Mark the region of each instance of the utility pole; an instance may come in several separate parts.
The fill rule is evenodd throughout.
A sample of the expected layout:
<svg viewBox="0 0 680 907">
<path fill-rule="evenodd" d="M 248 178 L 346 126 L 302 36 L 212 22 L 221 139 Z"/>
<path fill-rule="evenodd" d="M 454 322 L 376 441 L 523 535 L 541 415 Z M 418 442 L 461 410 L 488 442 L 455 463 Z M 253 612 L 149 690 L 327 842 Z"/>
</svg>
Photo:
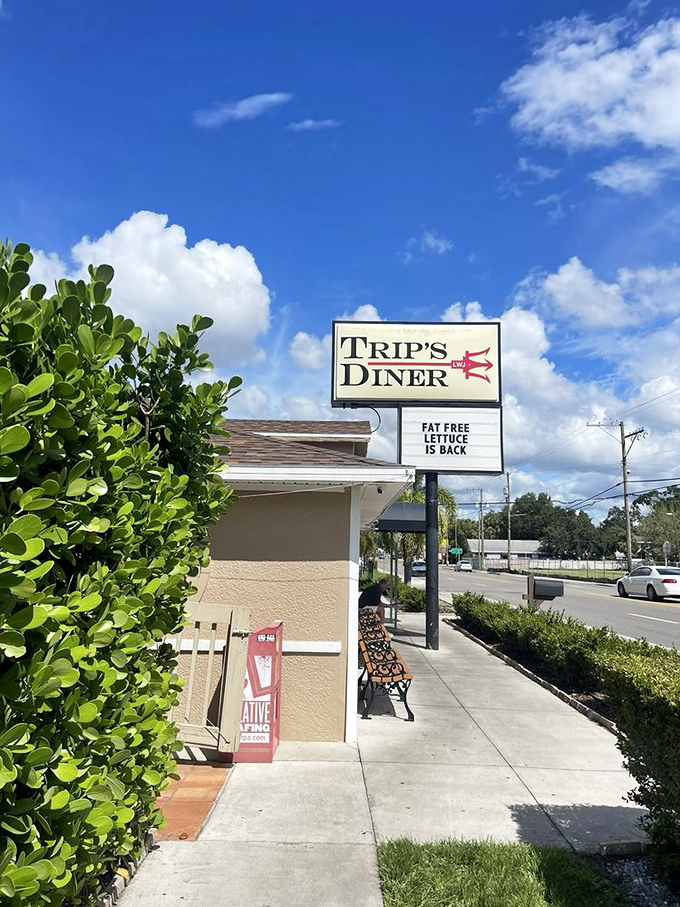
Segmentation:
<svg viewBox="0 0 680 907">
<path fill-rule="evenodd" d="M 510 573 L 511 565 L 511 540 L 512 536 L 511 531 L 511 510 L 510 487 L 510 472 L 506 472 L 506 488 L 507 510 L 507 549 L 508 571 Z"/>
<path fill-rule="evenodd" d="M 629 573 L 632 571 L 632 536 L 631 529 L 630 510 L 628 496 L 628 479 L 626 442 L 627 436 L 625 432 L 625 426 L 623 421 L 619 421 L 622 456 L 623 484 L 624 494 L 624 507 L 626 526 L 626 545 L 627 569 Z"/>
<path fill-rule="evenodd" d="M 425 482 L 426 500 L 425 505 L 426 527 L 425 535 L 426 549 L 426 648 L 435 650 L 439 650 L 439 567 L 438 563 L 439 543 L 438 498 L 438 473 L 429 471 L 425 476 Z"/>
<path fill-rule="evenodd" d="M 632 539 L 630 509 L 628 497 L 628 480 L 627 457 L 633 445 L 638 438 L 646 436 L 645 430 L 641 428 L 626 434 L 624 420 L 610 420 L 606 422 L 586 423 L 590 426 L 604 428 L 604 425 L 613 426 L 618 425 L 620 430 L 621 456 L 623 479 L 624 512 L 626 525 L 626 556 L 628 573 L 632 571 Z M 626 442 L 630 438 L 630 444 L 626 450 Z"/>
<path fill-rule="evenodd" d="M 480 528 L 479 535 L 479 547 L 480 567 L 483 571 L 485 564 L 484 537 L 484 517 L 483 508 L 484 504 L 483 497 L 483 489 L 480 488 L 480 501 L 479 506 L 480 510 L 479 521 Z"/>
</svg>

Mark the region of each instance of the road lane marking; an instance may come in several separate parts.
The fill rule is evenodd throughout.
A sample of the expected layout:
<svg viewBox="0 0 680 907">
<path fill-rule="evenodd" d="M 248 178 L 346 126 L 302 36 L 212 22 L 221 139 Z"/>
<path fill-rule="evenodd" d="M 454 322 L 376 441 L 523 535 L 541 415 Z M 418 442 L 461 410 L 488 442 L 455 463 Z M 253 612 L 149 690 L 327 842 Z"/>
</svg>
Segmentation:
<svg viewBox="0 0 680 907">
<path fill-rule="evenodd" d="M 680 608 L 680 604 L 663 601 L 656 602 L 645 599 L 645 604 L 648 606 L 673 608 L 677 609 Z M 610 600 L 614 600 L 621 599 L 622 604 L 625 600 L 615 594 L 607 595 L 600 593 L 584 591 L 584 594 L 606 598 Z"/>
<path fill-rule="evenodd" d="M 640 618 L 669 623 L 678 625 L 676 624 L 680 623 L 680 622 L 661 618 L 633 613 L 629 611 L 629 616 L 632 616 Z"/>
</svg>

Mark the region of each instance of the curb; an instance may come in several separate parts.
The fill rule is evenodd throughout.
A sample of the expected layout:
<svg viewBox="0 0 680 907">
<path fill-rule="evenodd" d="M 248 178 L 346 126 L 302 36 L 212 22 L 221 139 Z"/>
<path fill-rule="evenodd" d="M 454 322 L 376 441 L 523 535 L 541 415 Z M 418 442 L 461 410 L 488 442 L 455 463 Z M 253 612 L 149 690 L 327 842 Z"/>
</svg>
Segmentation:
<svg viewBox="0 0 680 907">
<path fill-rule="evenodd" d="M 155 833 L 152 829 L 145 836 L 140 856 L 123 860 L 115 871 L 113 879 L 102 893 L 95 899 L 95 907 L 113 907 L 118 904 L 124 890 L 149 852 L 155 847 Z"/>
<path fill-rule="evenodd" d="M 643 856 L 653 852 L 654 848 L 650 841 L 621 841 L 619 842 L 599 843 L 599 855 L 603 857 L 631 857 Z"/>
<path fill-rule="evenodd" d="M 617 736 L 617 729 L 616 724 L 544 679 L 538 676 L 515 660 L 501 652 L 460 626 L 455 620 L 444 618 L 442 621 L 485 649 L 491 654 L 498 658 L 560 699 L 574 709 L 600 725 L 613 734 Z"/>
</svg>

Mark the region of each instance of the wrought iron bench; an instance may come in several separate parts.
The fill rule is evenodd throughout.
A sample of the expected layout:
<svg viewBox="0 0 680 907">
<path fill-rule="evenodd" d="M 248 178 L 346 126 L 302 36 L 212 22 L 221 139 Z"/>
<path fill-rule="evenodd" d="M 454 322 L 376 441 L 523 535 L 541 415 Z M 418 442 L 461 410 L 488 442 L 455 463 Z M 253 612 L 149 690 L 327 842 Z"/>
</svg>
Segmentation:
<svg viewBox="0 0 680 907">
<path fill-rule="evenodd" d="M 407 695 L 413 676 L 408 670 L 401 656 L 391 645 L 391 638 L 378 619 L 374 621 L 360 621 L 359 636 L 359 650 L 363 668 L 359 681 L 359 697 L 363 702 L 362 719 L 370 719 L 369 711 L 376 693 L 389 694 L 392 690 L 396 690 L 405 707 L 408 721 L 414 721 L 414 715 L 408 704 Z M 366 697 L 370 688 L 370 696 Z"/>
</svg>

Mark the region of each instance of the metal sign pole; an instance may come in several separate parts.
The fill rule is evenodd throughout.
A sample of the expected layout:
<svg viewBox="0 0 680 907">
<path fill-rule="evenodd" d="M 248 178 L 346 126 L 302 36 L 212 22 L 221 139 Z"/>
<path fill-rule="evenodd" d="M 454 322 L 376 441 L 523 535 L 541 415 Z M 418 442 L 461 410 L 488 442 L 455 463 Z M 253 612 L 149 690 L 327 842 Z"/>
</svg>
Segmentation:
<svg viewBox="0 0 680 907">
<path fill-rule="evenodd" d="M 438 474 L 429 472 L 425 475 L 426 485 L 426 596 L 426 648 L 438 650 L 439 646 L 439 594 L 438 571 L 439 528 L 438 521 Z"/>
</svg>

